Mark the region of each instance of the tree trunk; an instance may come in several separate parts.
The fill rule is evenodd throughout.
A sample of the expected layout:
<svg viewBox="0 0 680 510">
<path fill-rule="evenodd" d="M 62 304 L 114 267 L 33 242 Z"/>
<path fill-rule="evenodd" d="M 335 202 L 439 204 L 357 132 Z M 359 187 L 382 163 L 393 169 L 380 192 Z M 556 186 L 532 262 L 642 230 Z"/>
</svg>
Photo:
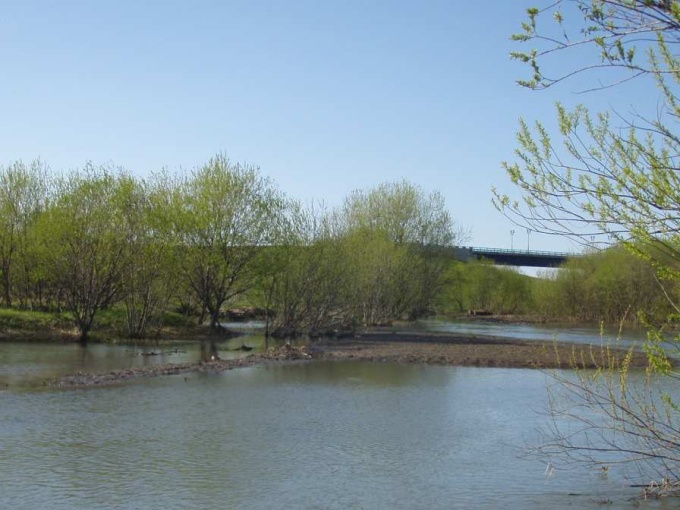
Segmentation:
<svg viewBox="0 0 680 510">
<path fill-rule="evenodd" d="M 215 332 L 220 331 L 222 328 L 219 321 L 220 308 L 218 306 L 216 309 L 211 312 L 211 318 L 210 329 Z"/>
</svg>

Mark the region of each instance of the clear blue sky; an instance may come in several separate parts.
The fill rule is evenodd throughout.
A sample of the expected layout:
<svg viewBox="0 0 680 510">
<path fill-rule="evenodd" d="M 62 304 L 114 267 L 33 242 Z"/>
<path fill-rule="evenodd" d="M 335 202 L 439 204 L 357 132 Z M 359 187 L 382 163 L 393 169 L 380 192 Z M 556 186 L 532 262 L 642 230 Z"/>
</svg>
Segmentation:
<svg viewBox="0 0 680 510">
<path fill-rule="evenodd" d="M 531 92 L 514 85 L 528 70 L 509 59 L 509 52 L 519 48 L 508 39 L 525 18 L 525 8 L 534 2 L 498 0 L 485 2 L 368 0 L 187 1 L 16 1 L 4 2 L 0 10 L 0 164 L 40 157 L 56 171 L 80 167 L 87 161 L 116 164 L 142 176 L 160 168 L 187 169 L 200 165 L 217 152 L 224 152 L 234 161 L 256 164 L 287 193 L 305 201 L 320 200 L 335 206 L 352 190 L 404 178 L 428 190 L 440 190 L 455 220 L 472 231 L 471 245 L 510 248 L 510 230 L 515 228 L 514 247 L 526 247 L 527 232 L 514 226 L 492 207 L 490 187 L 511 188 L 500 162 L 513 158 L 518 118 L 551 118 L 553 102 L 570 93 L 568 87 L 552 92 Z M 576 249 L 568 241 L 532 234 L 530 248 L 550 250 Z"/>
</svg>

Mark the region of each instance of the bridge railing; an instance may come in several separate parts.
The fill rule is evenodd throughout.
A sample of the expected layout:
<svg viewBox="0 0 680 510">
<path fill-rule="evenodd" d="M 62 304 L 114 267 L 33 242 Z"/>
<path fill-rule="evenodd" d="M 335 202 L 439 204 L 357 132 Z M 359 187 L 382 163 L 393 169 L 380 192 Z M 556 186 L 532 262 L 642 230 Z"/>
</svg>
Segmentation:
<svg viewBox="0 0 680 510">
<path fill-rule="evenodd" d="M 579 256 L 581 254 L 566 252 L 543 251 L 533 250 L 507 249 L 476 247 L 459 247 L 461 248 L 470 250 L 473 253 L 483 253 L 505 255 L 539 256 L 548 257 L 562 257 L 566 258 Z"/>
</svg>

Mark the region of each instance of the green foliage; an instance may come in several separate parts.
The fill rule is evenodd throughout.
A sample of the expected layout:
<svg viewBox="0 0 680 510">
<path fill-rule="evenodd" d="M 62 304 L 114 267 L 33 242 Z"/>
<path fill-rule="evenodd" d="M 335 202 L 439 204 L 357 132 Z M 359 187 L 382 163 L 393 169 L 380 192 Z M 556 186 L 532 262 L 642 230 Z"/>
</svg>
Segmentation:
<svg viewBox="0 0 680 510">
<path fill-rule="evenodd" d="M 385 323 L 402 318 L 415 318 L 431 311 L 449 261 L 437 250 L 464 238 L 446 210 L 440 193 L 426 193 L 408 182 L 386 183 L 368 191 L 354 191 L 340 208 L 332 211 L 307 210 L 287 198 L 255 167 L 233 164 L 221 154 L 184 176 L 161 173 L 140 180 L 120 168 L 88 166 L 53 179 L 39 161 L 28 167 L 19 162 L 0 170 L 0 289 L 5 305 L 70 314 L 84 342 L 92 330 L 104 328 L 136 338 L 152 336 L 168 320 L 171 303 L 187 316 L 196 314 L 201 324 L 208 313 L 212 327 L 217 330 L 223 307 L 247 300 L 267 309 L 268 333 L 280 335 L 319 334 L 333 330 Z"/>
<path fill-rule="evenodd" d="M 474 310 L 483 310 L 499 314 L 522 314 L 531 312 L 533 308 L 533 292 L 534 280 L 530 277 L 523 275 L 514 269 L 495 266 L 489 263 L 472 261 L 470 262 L 455 262 L 449 268 L 445 277 L 446 284 L 438 300 L 437 308 L 440 313 L 447 314 L 452 314 Z"/>
<path fill-rule="evenodd" d="M 22 306 L 28 306 L 36 262 L 30 234 L 40 213 L 44 210 L 48 199 L 48 181 L 45 165 L 37 159 L 28 166 L 19 160 L 7 167 L 0 167 L 0 266 L 2 281 L 2 297 L 6 306 L 12 306 L 14 297 L 20 300 Z"/>
<path fill-rule="evenodd" d="M 257 168 L 232 165 L 226 157 L 218 155 L 181 182 L 177 193 L 177 206 L 174 211 L 173 221 L 177 244 L 182 248 L 179 256 L 182 272 L 190 288 L 203 310 L 209 312 L 212 328 L 218 328 L 221 307 L 229 300 L 243 294 L 252 288 L 258 280 L 255 268 L 263 247 L 275 244 L 280 229 L 279 220 L 284 216 L 286 201 L 270 180 L 260 176 Z"/>
<path fill-rule="evenodd" d="M 421 246 L 449 246 L 455 241 L 460 241 L 463 234 L 455 225 L 446 209 L 444 200 L 439 192 L 426 193 L 418 187 L 405 181 L 384 183 L 368 191 L 356 190 L 347 198 L 341 212 L 345 228 L 352 230 L 363 229 L 383 232 L 388 239 L 397 245 L 414 244 Z"/>
<path fill-rule="evenodd" d="M 120 215 L 118 178 L 105 168 L 98 168 L 88 165 L 82 173 L 72 173 L 57 183 L 58 194 L 56 199 L 39 218 L 36 228 L 40 235 L 45 264 L 59 289 L 65 305 L 72 315 L 81 333 L 81 339 L 85 341 L 93 325 L 96 314 L 116 301 L 121 290 L 121 278 L 124 265 L 125 233 Z"/>
<path fill-rule="evenodd" d="M 296 207 L 290 215 L 284 243 L 266 250 L 266 265 L 270 271 L 262 272 L 263 278 L 259 287 L 260 302 L 265 309 L 274 311 L 275 315 L 270 323 L 268 315 L 267 332 L 275 336 L 285 337 L 303 334 L 317 335 L 337 329 L 344 329 L 351 325 L 347 323 L 348 317 L 345 298 L 348 286 L 348 278 L 352 274 L 328 222 L 328 217 L 314 211 Z"/>
<path fill-rule="evenodd" d="M 121 283 L 126 312 L 126 321 L 128 336 L 132 338 L 143 338 L 147 336 L 149 326 L 157 330 L 162 327 L 166 309 L 178 276 L 175 243 L 171 223 L 173 191 L 165 174 L 158 176 L 151 182 L 136 180 L 126 174 L 120 177 L 117 205 L 120 209 L 125 237 L 124 256 L 125 260 Z"/>
<path fill-rule="evenodd" d="M 420 189 L 406 182 L 383 184 L 371 190 L 353 192 L 339 210 L 329 211 L 306 210 L 297 206 L 288 217 L 286 243 L 267 251 L 267 266 L 275 269 L 263 281 L 258 293 L 262 306 L 276 310 L 272 326 L 272 334 L 284 336 L 302 333 L 319 334 L 338 329 L 353 329 L 358 326 L 382 324 L 404 318 L 415 318 L 432 311 L 434 301 L 442 287 L 448 260 L 436 253 L 435 246 L 445 246 L 462 239 L 462 233 L 456 230 L 439 194 L 426 194 Z"/>
<path fill-rule="evenodd" d="M 653 266 L 621 247 L 610 248 L 610 249 L 571 259 L 562 270 L 556 273 L 542 286 L 540 299 L 535 299 L 540 305 L 540 313 L 550 317 L 560 317 L 570 320 L 616 324 L 625 321 L 638 322 L 640 312 L 644 313 L 648 321 L 662 321 L 673 309 L 660 287 Z"/>
<path fill-rule="evenodd" d="M 579 75 L 579 84 L 592 77 L 594 85 L 584 90 L 601 89 L 644 76 L 652 78 L 656 87 L 644 95 L 660 94 L 655 113 L 650 117 L 636 113 L 627 117 L 617 113 L 615 123 L 607 112 L 594 114 L 581 105 L 570 111 L 558 103 L 556 114 L 560 131 L 555 143 L 544 124 L 536 122 L 532 128 L 522 120 L 518 137 L 517 161 L 503 164 L 520 197 L 515 198 L 494 190 L 494 203 L 503 213 L 532 230 L 569 236 L 585 244 L 622 245 L 647 264 L 631 260 L 620 250 L 607 250 L 604 263 L 592 257 L 584 259 L 555 281 L 563 306 L 574 314 L 613 320 L 626 314 L 625 310 L 644 311 L 651 324 L 669 310 L 677 311 L 677 287 L 680 280 L 680 174 L 677 163 L 680 152 L 680 140 L 675 129 L 680 108 L 678 97 L 680 78 L 677 45 L 680 40 L 680 5 L 678 1 L 624 0 L 559 0 L 542 9 L 531 10 L 514 41 L 536 45 L 528 51 L 514 52 L 512 56 L 529 65 L 530 78 L 518 81 L 528 88 L 548 88 Z M 583 434 L 557 432 L 551 446 L 564 454 L 591 461 L 601 453 L 616 455 L 619 462 L 646 463 L 668 482 L 668 477 L 678 478 L 677 433 L 677 406 L 660 395 L 653 376 L 676 376 L 667 361 L 668 351 L 658 339 L 663 338 L 663 326 L 652 331 L 646 347 L 650 362 L 649 377 L 637 395 L 626 384 L 629 375 L 625 367 L 606 367 L 594 378 L 584 378 L 574 382 L 561 377 L 562 387 L 570 391 L 577 404 L 556 413 L 581 422 Z M 595 427 L 592 420 L 573 411 L 582 408 L 600 413 L 609 420 Z M 592 442 L 579 443 L 575 439 L 593 434 L 606 439 L 604 449 L 596 450 Z M 577 53 L 578 67 L 563 67 L 574 62 L 568 54 Z M 557 67 L 551 66 L 551 59 L 559 59 Z M 629 98 L 635 108 L 636 97 Z"/>
</svg>

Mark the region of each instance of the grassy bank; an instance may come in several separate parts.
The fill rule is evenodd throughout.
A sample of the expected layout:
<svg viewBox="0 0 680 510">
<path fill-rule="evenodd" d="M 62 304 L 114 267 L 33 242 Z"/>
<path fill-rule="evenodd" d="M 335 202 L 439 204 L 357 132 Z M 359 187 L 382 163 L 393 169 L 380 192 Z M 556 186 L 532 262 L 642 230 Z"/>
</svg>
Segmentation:
<svg viewBox="0 0 680 510">
<path fill-rule="evenodd" d="M 155 343 L 167 340 L 188 339 L 186 340 L 199 339 L 209 336 L 208 327 L 197 325 L 196 318 L 173 312 L 167 312 L 163 317 L 162 327 L 150 327 L 144 339 L 130 339 L 127 333 L 125 309 L 121 306 L 99 312 L 97 321 L 88 341 L 111 343 Z M 7 308 L 0 308 L 0 341 L 22 341 L 77 342 L 80 336 L 71 314 L 64 312 L 48 312 Z"/>
</svg>

